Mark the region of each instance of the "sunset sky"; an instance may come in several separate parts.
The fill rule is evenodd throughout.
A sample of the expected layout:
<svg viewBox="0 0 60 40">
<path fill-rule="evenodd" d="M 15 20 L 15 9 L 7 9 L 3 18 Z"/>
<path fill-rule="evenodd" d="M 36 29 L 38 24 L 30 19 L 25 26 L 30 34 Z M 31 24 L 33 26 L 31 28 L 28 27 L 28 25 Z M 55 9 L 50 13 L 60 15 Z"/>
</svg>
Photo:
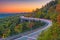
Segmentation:
<svg viewBox="0 0 60 40">
<path fill-rule="evenodd" d="M 44 5 L 50 1 L 52 0 L 0 0 L 0 13 L 12 13 L 25 12 L 31 12 L 31 11 L 36 9 L 37 8 L 41 8 L 42 6 L 43 5 Z"/>
</svg>

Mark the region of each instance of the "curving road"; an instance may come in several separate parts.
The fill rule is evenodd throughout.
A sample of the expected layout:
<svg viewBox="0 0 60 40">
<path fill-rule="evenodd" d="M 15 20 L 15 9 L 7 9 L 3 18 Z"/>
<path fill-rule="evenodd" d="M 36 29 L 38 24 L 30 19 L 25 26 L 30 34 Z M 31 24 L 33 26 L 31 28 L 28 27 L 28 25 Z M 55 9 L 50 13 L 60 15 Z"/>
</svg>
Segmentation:
<svg viewBox="0 0 60 40">
<path fill-rule="evenodd" d="M 51 26 L 52 25 L 52 21 L 45 19 L 33 18 L 32 18 L 28 17 L 30 18 L 22 16 L 20 17 L 21 19 L 32 20 L 39 21 L 40 20 L 44 22 L 46 22 L 47 25 L 43 25 L 45 26 L 41 29 L 38 29 L 38 30 L 26 35 L 16 39 L 14 40 L 37 40 L 38 35 L 44 30 L 45 30 Z"/>
</svg>

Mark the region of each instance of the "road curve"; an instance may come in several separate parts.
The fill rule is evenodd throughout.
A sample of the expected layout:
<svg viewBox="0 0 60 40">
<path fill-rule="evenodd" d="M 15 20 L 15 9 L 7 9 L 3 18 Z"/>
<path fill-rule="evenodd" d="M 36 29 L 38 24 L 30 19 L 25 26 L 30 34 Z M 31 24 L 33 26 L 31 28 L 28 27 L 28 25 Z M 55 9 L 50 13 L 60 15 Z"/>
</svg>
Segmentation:
<svg viewBox="0 0 60 40">
<path fill-rule="evenodd" d="M 51 20 L 43 19 L 36 18 L 32 18 L 28 17 L 30 18 L 22 16 L 20 17 L 21 19 L 32 20 L 39 21 L 40 20 L 47 23 L 49 25 L 45 25 L 43 28 L 36 31 L 32 33 L 28 34 L 25 36 L 23 36 L 19 38 L 15 39 L 16 40 L 37 40 L 38 35 L 40 35 L 40 33 L 44 30 L 45 30 L 51 26 L 52 26 L 52 21 Z"/>
</svg>

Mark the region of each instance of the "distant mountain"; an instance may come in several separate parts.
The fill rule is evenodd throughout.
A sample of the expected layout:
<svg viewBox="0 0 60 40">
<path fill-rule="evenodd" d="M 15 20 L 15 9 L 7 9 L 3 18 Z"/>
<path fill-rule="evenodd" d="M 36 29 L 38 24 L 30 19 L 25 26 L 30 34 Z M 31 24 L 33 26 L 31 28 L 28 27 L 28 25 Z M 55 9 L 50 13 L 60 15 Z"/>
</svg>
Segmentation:
<svg viewBox="0 0 60 40">
<path fill-rule="evenodd" d="M 33 14 L 30 12 L 26 12 L 22 13 L 0 13 L 0 18 L 11 16 L 17 16 L 15 15 L 26 16 L 31 16 Z"/>
</svg>

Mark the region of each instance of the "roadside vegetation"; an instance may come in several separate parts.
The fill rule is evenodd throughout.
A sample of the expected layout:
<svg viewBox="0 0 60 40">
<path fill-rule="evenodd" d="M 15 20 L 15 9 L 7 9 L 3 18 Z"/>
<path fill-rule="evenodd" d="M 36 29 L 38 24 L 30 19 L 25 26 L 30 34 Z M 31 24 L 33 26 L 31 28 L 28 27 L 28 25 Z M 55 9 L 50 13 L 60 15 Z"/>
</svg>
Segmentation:
<svg viewBox="0 0 60 40">
<path fill-rule="evenodd" d="M 52 21 L 53 22 L 52 26 L 44 31 L 42 31 L 42 32 L 37 39 L 38 40 L 60 40 L 60 8 L 59 10 L 60 6 L 60 0 L 54 0 L 56 1 L 52 1 L 48 3 L 44 6 L 43 5 L 41 9 L 36 9 L 36 11 L 31 12 L 34 14 L 30 15 L 32 14 L 28 15 L 30 14 L 24 16 L 28 17 L 41 18 L 47 19 Z M 25 21 L 21 22 L 20 20 L 22 20 L 18 17 L 20 16 L 10 16 L 12 17 L 1 18 L 0 21 L 0 38 L 5 38 L 9 36 L 17 35 L 17 34 L 29 31 L 32 29 L 32 30 L 40 27 L 44 25 L 45 25 L 45 23 L 40 21 L 32 21 L 28 22 L 30 21 Z"/>
<path fill-rule="evenodd" d="M 48 3 L 40 9 L 38 9 L 32 13 L 35 13 L 35 16 L 33 17 L 42 18 L 43 18 L 51 20 L 53 22 L 52 26 L 44 31 L 42 31 L 42 32 L 37 39 L 38 40 L 60 40 L 60 8 L 59 10 L 60 6 L 60 0 L 54 0 L 56 1 L 52 1 Z"/>
<path fill-rule="evenodd" d="M 40 21 L 32 21 L 28 22 L 30 21 L 25 21 L 21 22 L 20 16 L 9 16 L 11 17 L 1 18 L 0 19 L 0 38 L 5 38 L 11 36 L 18 35 L 19 33 L 23 33 L 29 31 L 40 27 L 44 25 L 45 25 L 45 23 Z"/>
</svg>

